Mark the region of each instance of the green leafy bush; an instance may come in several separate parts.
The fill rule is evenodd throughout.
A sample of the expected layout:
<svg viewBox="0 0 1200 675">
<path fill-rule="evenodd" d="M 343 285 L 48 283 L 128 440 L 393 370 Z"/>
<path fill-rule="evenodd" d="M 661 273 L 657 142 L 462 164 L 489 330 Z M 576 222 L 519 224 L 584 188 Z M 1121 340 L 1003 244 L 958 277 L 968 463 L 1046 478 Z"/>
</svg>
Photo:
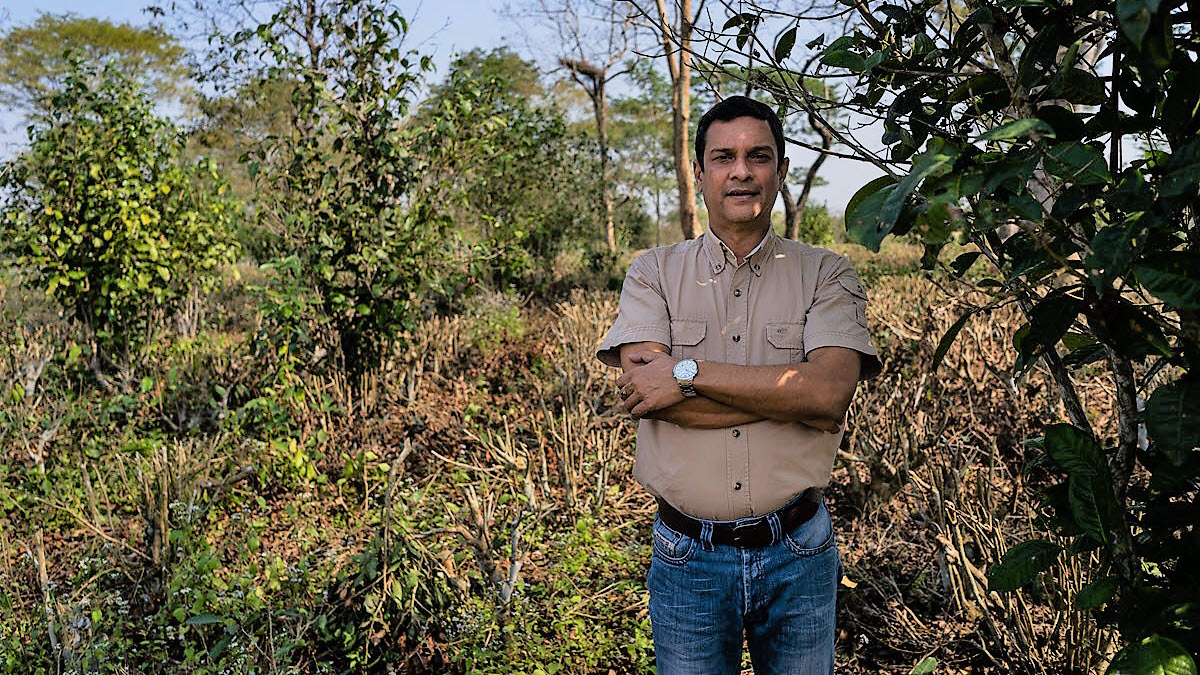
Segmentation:
<svg viewBox="0 0 1200 675">
<path fill-rule="evenodd" d="M 155 329 L 155 312 L 170 314 L 193 286 L 205 292 L 215 287 L 218 267 L 232 260 L 237 250 L 227 233 L 234 207 L 224 196 L 225 183 L 206 162 L 187 167 L 180 162 L 181 137 L 168 121 L 154 115 L 152 105 L 135 82 L 108 66 L 99 71 L 77 61 L 62 90 L 49 96 L 45 112 L 30 128 L 31 148 L 9 164 L 1 179 L 8 196 L 3 207 L 2 247 L 30 277 L 94 334 L 102 359 L 126 365 Z"/>
</svg>

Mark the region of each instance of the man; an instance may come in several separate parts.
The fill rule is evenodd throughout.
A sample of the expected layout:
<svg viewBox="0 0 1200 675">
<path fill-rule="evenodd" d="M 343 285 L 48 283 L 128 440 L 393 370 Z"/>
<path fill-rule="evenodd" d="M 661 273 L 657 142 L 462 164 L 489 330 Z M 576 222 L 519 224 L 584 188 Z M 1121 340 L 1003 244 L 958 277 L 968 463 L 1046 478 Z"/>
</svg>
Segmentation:
<svg viewBox="0 0 1200 675">
<path fill-rule="evenodd" d="M 832 252 L 780 238 L 771 229 L 770 213 L 788 168 L 781 123 L 770 107 L 739 95 L 716 104 L 698 123 L 694 172 L 709 214 L 709 230 L 696 239 L 651 250 L 635 260 L 625 279 L 618 318 L 596 354 L 604 363 L 624 368 L 618 383 L 625 407 L 639 423 L 636 476 L 659 503 L 648 583 L 658 675 L 738 673 L 744 636 L 757 674 L 831 673 L 833 666 L 835 600 L 840 564 L 821 490 L 828 483 L 843 419 L 858 381 L 878 374 L 880 365 L 865 324 L 866 295 L 847 259 Z"/>
</svg>

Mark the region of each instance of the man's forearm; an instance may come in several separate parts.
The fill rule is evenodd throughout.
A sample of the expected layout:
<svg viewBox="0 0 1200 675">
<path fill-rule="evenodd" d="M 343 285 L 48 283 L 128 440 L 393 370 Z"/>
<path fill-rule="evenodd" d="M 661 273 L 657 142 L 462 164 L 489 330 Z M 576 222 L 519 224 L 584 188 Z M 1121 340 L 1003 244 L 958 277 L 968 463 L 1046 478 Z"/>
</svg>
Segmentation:
<svg viewBox="0 0 1200 675">
<path fill-rule="evenodd" d="M 649 413 L 644 417 L 672 423 L 685 428 L 710 429 L 725 428 L 763 420 L 762 416 L 733 407 L 703 396 L 687 398 L 671 406 Z"/>
<path fill-rule="evenodd" d="M 776 366 L 750 366 L 707 361 L 702 363 L 693 385 L 702 396 L 760 419 L 802 423 L 831 432 L 839 429 L 859 374 L 860 363 L 858 352 L 838 347 L 813 349 L 807 362 Z M 684 400 L 670 371 L 677 359 L 657 350 L 621 354 L 631 366 L 618 381 L 626 397 L 625 406 L 635 418 L 668 409 Z"/>
</svg>

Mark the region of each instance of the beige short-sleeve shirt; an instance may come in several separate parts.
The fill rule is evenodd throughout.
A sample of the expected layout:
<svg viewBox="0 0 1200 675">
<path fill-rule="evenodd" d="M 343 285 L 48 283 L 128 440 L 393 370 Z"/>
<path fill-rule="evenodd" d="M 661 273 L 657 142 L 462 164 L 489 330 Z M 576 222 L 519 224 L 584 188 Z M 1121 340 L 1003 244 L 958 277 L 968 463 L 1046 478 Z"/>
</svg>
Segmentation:
<svg viewBox="0 0 1200 675">
<path fill-rule="evenodd" d="M 696 239 L 648 251 L 633 261 L 622 288 L 618 316 L 596 354 L 607 365 L 620 367 L 619 348 L 622 344 L 647 341 L 669 346 L 673 356 L 745 365 L 784 365 L 806 360 L 807 353 L 819 347 L 840 346 L 862 353 L 861 380 L 874 376 L 882 369 L 866 325 L 866 294 L 847 258 L 829 251 L 768 233 L 758 248 L 739 266 L 735 257 L 710 230 Z M 665 421 L 642 419 L 639 424 L 635 476 L 647 490 L 688 514 L 705 519 L 730 520 L 774 511 L 806 488 L 827 486 L 841 434 L 824 432 L 802 424 L 766 420 L 724 429 L 688 429 Z"/>
</svg>

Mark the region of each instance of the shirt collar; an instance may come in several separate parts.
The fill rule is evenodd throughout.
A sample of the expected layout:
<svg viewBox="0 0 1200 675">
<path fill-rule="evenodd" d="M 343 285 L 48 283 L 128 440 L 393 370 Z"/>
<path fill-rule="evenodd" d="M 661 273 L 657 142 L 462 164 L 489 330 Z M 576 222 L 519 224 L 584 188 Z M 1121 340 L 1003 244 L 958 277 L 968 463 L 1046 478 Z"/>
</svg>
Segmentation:
<svg viewBox="0 0 1200 675">
<path fill-rule="evenodd" d="M 728 248 L 713 232 L 710 227 L 704 234 L 703 248 L 706 252 L 713 274 L 719 274 L 727 267 L 737 267 L 735 255 Z M 778 237 L 772 229 L 768 229 L 765 236 L 746 258 L 745 262 L 756 276 L 761 277 L 766 262 L 770 257 Z"/>
</svg>

